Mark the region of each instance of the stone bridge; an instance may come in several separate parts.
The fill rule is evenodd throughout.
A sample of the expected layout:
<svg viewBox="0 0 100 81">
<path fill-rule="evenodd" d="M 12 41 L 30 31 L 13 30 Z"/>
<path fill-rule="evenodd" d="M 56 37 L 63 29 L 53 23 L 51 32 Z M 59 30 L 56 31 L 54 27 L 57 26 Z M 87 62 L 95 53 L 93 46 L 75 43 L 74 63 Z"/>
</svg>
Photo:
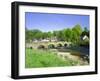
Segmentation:
<svg viewBox="0 0 100 81">
<path fill-rule="evenodd" d="M 69 47 L 71 44 L 71 42 L 61 42 L 63 41 L 55 42 L 40 42 L 42 41 L 38 42 L 26 43 L 26 48 L 32 48 L 36 49 L 41 47 L 45 48 L 54 47 L 54 48 L 59 47 Z"/>
</svg>

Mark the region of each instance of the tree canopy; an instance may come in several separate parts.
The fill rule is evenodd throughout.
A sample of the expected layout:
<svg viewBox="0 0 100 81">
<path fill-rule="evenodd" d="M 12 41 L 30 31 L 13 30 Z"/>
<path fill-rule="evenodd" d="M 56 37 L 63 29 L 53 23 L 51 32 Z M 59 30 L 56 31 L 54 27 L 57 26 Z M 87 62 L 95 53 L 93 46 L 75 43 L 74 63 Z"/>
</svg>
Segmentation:
<svg viewBox="0 0 100 81">
<path fill-rule="evenodd" d="M 82 27 L 78 24 L 76 25 L 72 28 L 66 28 L 58 31 L 54 31 L 50 32 L 52 31 L 47 32 L 43 32 L 37 29 L 31 30 L 26 29 L 26 33 L 25 31 L 26 35 L 26 38 L 25 36 L 26 40 L 27 41 L 28 41 L 36 39 L 38 40 L 43 39 L 48 39 L 46 38 L 50 39 L 56 37 L 58 41 L 64 41 L 77 42 L 80 40 L 80 37 L 85 35 L 89 36 L 89 30 L 85 27 L 83 30 Z"/>
</svg>

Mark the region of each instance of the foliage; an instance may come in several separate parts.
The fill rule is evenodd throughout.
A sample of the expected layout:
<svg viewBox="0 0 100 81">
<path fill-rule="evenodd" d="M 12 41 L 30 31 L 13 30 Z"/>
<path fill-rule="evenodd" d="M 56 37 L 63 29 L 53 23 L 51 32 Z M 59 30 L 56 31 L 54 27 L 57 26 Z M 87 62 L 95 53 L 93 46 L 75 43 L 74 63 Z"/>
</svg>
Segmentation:
<svg viewBox="0 0 100 81">
<path fill-rule="evenodd" d="M 64 41 L 64 36 L 63 38 L 64 34 L 63 36 L 63 31 L 61 30 L 57 32 L 57 36 L 56 36 L 59 41 Z"/>
<path fill-rule="evenodd" d="M 72 30 L 68 28 L 69 29 L 65 29 L 63 30 L 64 40 L 67 41 L 71 41 L 72 37 Z"/>
<path fill-rule="evenodd" d="M 80 25 L 78 24 L 76 25 L 74 25 L 76 26 L 71 29 L 76 32 L 78 36 L 81 35 L 82 31 L 82 29 Z"/>
<path fill-rule="evenodd" d="M 85 27 L 83 31 L 82 28 L 82 27 L 78 24 L 76 25 L 72 28 L 67 28 L 57 31 L 49 32 L 51 31 L 47 32 L 43 32 L 39 30 L 36 29 L 32 30 L 28 30 L 27 28 L 25 34 L 26 32 L 26 41 L 30 42 L 30 40 L 36 40 L 34 39 L 38 40 L 45 39 L 49 39 L 51 41 L 52 38 L 55 38 L 59 41 L 67 41 L 72 42 L 76 44 L 80 41 L 81 36 L 87 35 L 89 38 L 89 30 Z"/>
<path fill-rule="evenodd" d="M 72 28 L 73 34 L 72 39 L 73 39 L 75 43 L 79 42 L 81 34 L 82 34 L 82 29 L 80 25 L 78 24 L 76 25 L 74 25 L 76 26 Z"/>
<path fill-rule="evenodd" d="M 32 40 L 35 39 L 33 38 L 38 39 L 42 38 L 42 32 L 39 30 L 36 29 L 32 30 L 26 30 L 25 34 L 26 32 L 26 41 Z"/>
<path fill-rule="evenodd" d="M 82 36 L 87 35 L 89 38 L 89 30 L 85 27 L 81 35 Z"/>
</svg>

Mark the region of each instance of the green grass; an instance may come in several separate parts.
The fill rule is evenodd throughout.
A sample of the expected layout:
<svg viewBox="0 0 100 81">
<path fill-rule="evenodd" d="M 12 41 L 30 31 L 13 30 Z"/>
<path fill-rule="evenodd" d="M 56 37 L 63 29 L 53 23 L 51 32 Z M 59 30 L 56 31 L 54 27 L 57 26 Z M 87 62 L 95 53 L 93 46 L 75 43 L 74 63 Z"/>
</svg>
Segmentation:
<svg viewBox="0 0 100 81">
<path fill-rule="evenodd" d="M 30 49 L 26 49 L 26 55 L 25 59 L 26 57 L 25 62 L 25 68 L 35 68 L 39 67 L 37 68 L 44 67 L 52 67 L 65 66 L 70 66 L 78 64 L 76 63 L 78 62 L 75 62 L 71 60 L 69 60 L 69 59 L 65 61 L 65 60 L 62 59 L 55 54 L 54 53 L 54 52 L 48 50 L 44 50 Z"/>
</svg>

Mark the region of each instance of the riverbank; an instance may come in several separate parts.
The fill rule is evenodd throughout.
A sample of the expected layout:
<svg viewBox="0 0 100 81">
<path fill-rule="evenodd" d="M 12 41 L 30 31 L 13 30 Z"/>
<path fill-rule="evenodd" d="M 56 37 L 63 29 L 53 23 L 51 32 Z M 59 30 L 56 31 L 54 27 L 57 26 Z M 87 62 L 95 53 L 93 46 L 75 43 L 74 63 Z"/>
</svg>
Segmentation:
<svg viewBox="0 0 100 81">
<path fill-rule="evenodd" d="M 25 57 L 26 55 L 25 59 L 26 57 L 25 62 L 25 67 L 28 68 L 34 68 L 49 67 L 55 67 L 70 66 L 74 66 L 83 65 L 87 65 L 85 64 L 82 62 L 81 62 L 79 57 L 69 54 L 71 53 L 65 52 L 58 52 L 58 51 L 54 49 L 49 50 L 45 50 L 31 49 L 27 49 L 26 47 L 26 53 Z"/>
</svg>

